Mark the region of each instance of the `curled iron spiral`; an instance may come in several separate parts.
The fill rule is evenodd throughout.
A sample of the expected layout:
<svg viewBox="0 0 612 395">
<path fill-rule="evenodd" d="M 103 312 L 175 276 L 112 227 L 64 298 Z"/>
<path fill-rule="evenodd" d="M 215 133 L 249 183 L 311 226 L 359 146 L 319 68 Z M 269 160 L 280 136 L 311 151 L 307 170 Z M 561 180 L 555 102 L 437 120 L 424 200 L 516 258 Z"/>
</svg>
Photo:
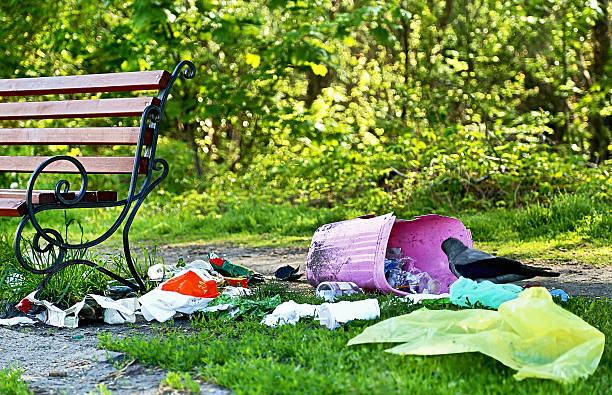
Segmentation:
<svg viewBox="0 0 612 395">
<path fill-rule="evenodd" d="M 35 274 L 48 274 L 56 272 L 57 265 L 63 261 L 66 255 L 67 250 L 66 248 L 58 247 L 58 252 L 53 261 L 49 266 L 43 269 L 33 267 L 28 260 L 23 257 L 21 245 L 21 235 L 24 227 L 30 219 L 27 215 L 21 221 L 16 232 L 14 242 L 14 250 L 19 263 L 27 270 Z M 40 247 L 40 241 L 42 233 L 36 233 L 32 241 L 31 245 L 33 252 L 40 254 L 44 254 L 48 253 L 58 245 L 56 244 L 63 244 L 63 239 L 60 233 L 53 229 L 45 228 L 43 230 L 45 236 L 50 235 L 55 238 L 56 242 L 52 243 L 48 243 L 45 247 Z"/>
<path fill-rule="evenodd" d="M 26 196 L 27 216 L 36 230 L 38 236 L 43 238 L 49 243 L 57 246 L 61 248 L 69 247 L 60 239 L 54 239 L 49 235 L 53 232 L 44 231 L 36 218 L 32 198 L 35 184 L 40 174 L 50 165 L 55 162 L 63 160 L 74 164 L 80 174 L 81 180 L 81 187 L 74 199 L 67 199 L 62 196 L 62 193 L 67 193 L 70 189 L 70 183 L 66 180 L 60 180 L 56 185 L 54 191 L 56 200 L 65 206 L 73 206 L 82 201 L 86 193 L 87 187 L 87 174 L 85 168 L 76 158 L 64 155 L 59 155 L 47 159 L 41 163 L 29 179 L 26 192 Z"/>
<path fill-rule="evenodd" d="M 161 102 L 160 107 L 163 112 L 170 91 L 178 77 L 182 75 L 185 79 L 192 79 L 196 74 L 196 68 L 193 62 L 187 60 L 183 60 L 176 66 L 166 87 L 159 93 L 158 98 Z"/>
</svg>

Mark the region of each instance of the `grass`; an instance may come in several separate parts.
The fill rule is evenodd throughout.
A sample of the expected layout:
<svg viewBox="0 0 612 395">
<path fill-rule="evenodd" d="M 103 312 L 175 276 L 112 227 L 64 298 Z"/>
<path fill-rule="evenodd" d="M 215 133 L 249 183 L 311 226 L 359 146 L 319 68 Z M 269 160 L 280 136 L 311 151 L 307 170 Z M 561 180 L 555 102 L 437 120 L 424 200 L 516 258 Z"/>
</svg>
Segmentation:
<svg viewBox="0 0 612 395">
<path fill-rule="evenodd" d="M 295 326 L 271 328 L 260 325 L 258 318 L 247 317 L 239 321 L 227 321 L 221 318 L 200 316 L 193 319 L 194 332 L 186 334 L 169 328 L 153 338 L 133 337 L 125 339 L 102 335 L 99 343 L 105 348 L 120 351 L 147 364 L 159 365 L 175 373 L 165 385 L 178 390 L 196 390 L 191 377 L 217 383 L 239 393 L 389 393 L 405 392 L 428 393 L 522 393 L 526 394 L 571 393 L 609 393 L 612 358 L 607 346 L 598 369 L 593 376 L 570 385 L 535 379 L 516 382 L 510 369 L 483 355 L 473 353 L 441 356 L 398 356 L 382 352 L 388 345 L 345 346 L 347 341 L 375 322 L 354 322 L 331 332 L 311 320 L 304 320 Z M 502 209 L 477 214 L 454 214 L 470 228 L 477 248 L 530 261 L 580 261 L 601 267 L 612 262 L 610 243 L 612 235 L 612 203 L 595 200 L 586 195 L 559 195 L 544 203 L 520 209 Z M 264 246 L 307 246 L 315 229 L 323 224 L 361 215 L 345 208 L 319 209 L 271 204 L 253 201 L 231 206 L 224 213 L 206 215 L 193 212 L 185 207 L 177 211 L 165 212 L 156 208 L 157 202 L 153 201 L 136 219 L 131 233 L 134 243 L 150 244 L 171 241 L 175 243 L 240 244 Z M 610 339 L 612 335 L 612 325 L 609 320 L 612 310 L 611 301 L 574 298 L 561 305 L 600 330 Z M 116 213 L 109 209 L 87 213 L 84 239 L 90 239 L 104 231 Z M 313 303 L 322 302 L 307 295 L 290 292 L 273 284 L 264 286 L 254 297 L 261 298 L 278 294 L 285 300 Z M 385 296 L 378 296 L 383 309 L 380 320 L 414 311 L 414 307 Z M 7 240 L 16 223 L 4 220 L 0 224 L 0 239 Z M 47 218 L 48 223 L 65 223 L 64 214 L 58 212 Z M 119 231 L 111 240 L 110 246 L 119 246 Z M 0 263 L 5 265 L 11 253 L 2 255 L 0 250 Z M 448 304 L 430 308 L 452 308 Z M 72 277 L 78 282 L 79 274 Z"/>
<path fill-rule="evenodd" d="M 542 239 L 520 242 L 505 242 L 501 241 L 487 242 L 476 242 L 474 246 L 478 249 L 489 252 L 495 255 L 511 257 L 526 262 L 524 263 L 537 262 L 541 263 L 552 262 L 562 263 L 579 262 L 599 267 L 604 267 L 612 263 L 612 247 L 603 245 L 594 245 L 579 238 L 568 237 L 548 240 Z"/>
<path fill-rule="evenodd" d="M 611 301 L 574 298 L 560 304 L 606 334 L 607 345 L 598 368 L 591 377 L 566 385 L 547 380 L 529 379 L 518 382 L 512 377 L 514 371 L 491 358 L 478 353 L 432 356 L 399 356 L 383 352 L 390 344 L 375 344 L 346 347 L 347 341 L 375 322 L 410 312 L 418 308 L 389 296 L 377 296 L 382 307 L 380 319 L 373 321 L 354 321 L 334 331 L 329 331 L 312 320 L 302 320 L 296 326 L 288 325 L 278 328 L 269 328 L 259 323 L 260 317 L 246 317 L 241 321 L 228 321 L 224 319 L 202 316 L 193 318 L 194 333 L 171 331 L 151 338 L 139 337 L 120 338 L 105 334 L 100 336 L 100 345 L 105 348 L 122 352 L 146 364 L 157 365 L 173 371 L 188 372 L 203 380 L 211 381 L 241 394 L 269 394 L 355 393 L 359 394 L 414 393 L 500 394 L 505 393 L 530 394 L 608 394 L 612 369 L 612 352 L 608 346 L 612 335 L 612 324 L 609 319 L 612 309 Z M 259 289 L 254 298 L 262 298 L 278 293 L 284 301 L 292 299 L 299 303 L 322 303 L 320 299 L 289 291 L 273 283 Z M 457 308 L 449 304 L 428 306 L 434 309 Z"/>
<path fill-rule="evenodd" d="M 66 308 L 81 300 L 88 294 L 104 294 L 105 289 L 117 283 L 94 268 L 80 264 L 69 266 L 52 277 L 41 293 L 40 298 L 51 301 L 60 307 Z M 24 269 L 18 262 L 10 245 L 0 240 L 0 303 L 17 302 L 27 295 L 35 291 L 44 275 L 36 275 Z M 119 252 L 107 253 L 102 253 L 92 250 L 83 251 L 77 250 L 68 250 L 66 259 L 86 259 L 100 266 L 106 267 L 115 273 L 127 278 L 131 277 L 124 258 Z M 143 248 L 141 255 L 134 255 L 135 267 L 141 278 L 145 276 L 149 266 L 158 263 L 163 263 L 163 259 L 157 256 L 156 248 L 151 249 Z M 37 268 L 46 268 L 56 259 L 54 254 L 39 255 L 31 254 L 23 253 L 31 265 Z M 152 287 L 151 283 L 145 281 L 145 285 Z"/>
<path fill-rule="evenodd" d="M 24 381 L 21 380 L 22 371 L 13 367 L 9 367 L 0 369 L 0 394 L 9 395 L 28 395 L 32 394 L 32 392 Z"/>
<path fill-rule="evenodd" d="M 204 240 L 215 242 L 224 241 L 263 245 L 307 244 L 315 230 L 321 225 L 367 214 L 342 206 L 334 208 L 318 208 L 271 203 L 254 199 L 230 204 L 221 212 L 206 213 L 193 203 L 167 204 L 158 196 L 142 207 L 134 222 L 130 234 L 132 242 L 150 244 L 170 240 L 174 243 L 185 243 Z M 518 209 L 498 209 L 481 213 L 463 213 L 437 212 L 443 215 L 450 215 L 461 219 L 471 231 L 476 242 L 522 242 L 544 240 L 572 240 L 594 246 L 612 245 L 612 202 L 599 200 L 585 194 L 558 194 L 545 202 Z M 91 240 L 106 231 L 118 214 L 118 208 L 71 210 L 65 219 L 63 211 L 43 212 L 42 224 L 57 229 L 57 224 L 62 224 L 75 218 L 80 218 L 86 240 Z M 17 224 L 17 219 L 0 218 L 0 238 L 10 238 Z M 121 229 L 106 244 L 114 248 L 121 245 Z M 72 237 L 79 237 L 78 229 L 74 228 Z M 398 218 L 410 218 L 399 213 Z"/>
<path fill-rule="evenodd" d="M 580 262 L 597 266 L 605 266 L 612 262 L 612 203 L 583 194 L 562 194 L 550 198 L 547 202 L 518 209 L 500 209 L 484 213 L 468 214 L 453 214 L 471 229 L 476 248 L 530 262 Z M 190 202 L 179 205 L 175 212 L 167 212 L 160 201 L 152 200 L 136 218 L 131 231 L 133 251 L 138 250 L 137 245 L 174 244 L 196 243 L 277 247 L 288 246 L 307 247 L 315 230 L 323 224 L 355 217 L 360 214 L 343 207 L 333 209 L 273 204 L 254 200 L 228 205 L 224 213 L 204 215 Z M 81 210 L 45 212 L 46 218 L 41 219 L 43 226 L 55 228 L 71 240 L 83 238 L 89 241 L 104 232 L 118 213 L 116 207 L 99 210 Z M 108 279 L 96 271 L 79 265 L 71 267 L 48 287 L 51 293 L 43 296 L 67 305 L 90 292 L 102 292 Z M 28 275 L 0 245 L 0 300 L 16 300 L 33 291 L 41 276 Z M 129 276 L 119 254 L 101 255 L 89 250 L 87 258 Z M 10 235 L 17 223 L 15 219 L 2 218 L 0 222 L 0 242 L 10 240 Z M 121 230 L 109 239 L 106 248 L 118 248 L 121 244 Z M 12 276 L 26 279 L 17 287 L 7 287 L 6 280 Z M 139 264 L 144 267 L 150 265 L 150 253 L 140 253 Z M 49 258 L 38 265 L 46 267 Z M 77 219 L 80 211 L 85 217 Z"/>
</svg>

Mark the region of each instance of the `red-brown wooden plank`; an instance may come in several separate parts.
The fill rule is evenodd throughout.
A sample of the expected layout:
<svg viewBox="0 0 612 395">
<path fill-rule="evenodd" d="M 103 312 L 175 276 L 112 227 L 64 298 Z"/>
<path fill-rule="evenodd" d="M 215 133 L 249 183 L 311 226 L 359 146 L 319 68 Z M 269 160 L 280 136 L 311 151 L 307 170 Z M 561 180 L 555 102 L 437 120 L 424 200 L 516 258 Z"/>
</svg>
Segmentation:
<svg viewBox="0 0 612 395">
<path fill-rule="evenodd" d="M 84 100 L 55 101 L 39 102 L 22 102 L 0 103 L 0 120 L 33 119 L 81 118 L 114 117 L 140 116 L 146 107 L 152 104 L 157 105 L 161 102 L 156 98 L 148 97 L 137 97 L 133 98 L 100 99 Z"/>
<path fill-rule="evenodd" d="M 170 78 L 170 73 L 164 70 L 151 71 L 84 75 L 11 79 L 0 79 L 0 96 L 20 96 L 35 95 L 102 92 L 148 90 L 159 90 L 165 88 Z"/>
<path fill-rule="evenodd" d="M 99 202 L 112 202 L 117 201 L 118 196 L 116 191 L 96 191 L 96 201 Z"/>
<path fill-rule="evenodd" d="M 42 144 L 48 145 L 59 144 L 104 145 L 136 145 L 139 139 L 140 127 L 80 127 L 78 128 L 12 128 L 0 129 L 0 145 L 19 145 Z M 144 141 L 145 145 L 150 145 L 152 141 L 153 130 L 148 128 L 145 132 Z"/>
<path fill-rule="evenodd" d="M 77 157 L 88 173 L 95 174 L 128 174 L 132 172 L 134 163 L 134 157 Z M 36 170 L 41 163 L 51 157 L 5 156 L 0 156 L 0 172 L 23 172 L 30 173 Z M 44 172 L 59 173 L 78 173 L 77 169 L 71 162 L 59 160 L 45 168 Z M 141 158 L 138 170 L 140 174 L 146 173 L 148 162 L 148 158 Z"/>
<path fill-rule="evenodd" d="M 0 199 L 0 217 L 19 217 L 23 216 L 26 212 L 26 205 L 24 200 L 16 199 Z"/>
<path fill-rule="evenodd" d="M 117 191 L 86 191 L 85 195 L 81 202 L 106 202 L 117 201 Z M 32 204 L 39 204 L 52 203 L 56 202 L 55 193 L 51 190 L 34 190 L 32 194 Z M 26 190 L 10 189 L 0 189 L 0 199 L 16 199 L 26 201 Z M 79 191 L 70 191 L 66 193 L 62 193 L 62 197 L 66 199 L 74 199 Z"/>
<path fill-rule="evenodd" d="M 32 204 L 41 204 L 54 202 L 56 201 L 55 196 L 53 191 L 45 191 L 37 190 L 32 192 Z M 26 202 L 26 190 L 0 189 L 0 199 L 18 199 Z M 62 196 L 66 199 L 74 199 L 76 195 L 74 192 L 62 193 Z"/>
</svg>

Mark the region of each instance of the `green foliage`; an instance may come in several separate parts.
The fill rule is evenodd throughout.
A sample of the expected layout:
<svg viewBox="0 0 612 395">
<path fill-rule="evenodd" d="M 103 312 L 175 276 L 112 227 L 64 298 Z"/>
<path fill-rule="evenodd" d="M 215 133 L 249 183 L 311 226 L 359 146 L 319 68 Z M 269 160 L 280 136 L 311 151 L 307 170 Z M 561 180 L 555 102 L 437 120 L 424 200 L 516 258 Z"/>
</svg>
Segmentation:
<svg viewBox="0 0 612 395">
<path fill-rule="evenodd" d="M 169 372 L 164 380 L 163 379 L 162 385 L 166 385 L 174 389 L 181 391 L 181 393 L 185 393 L 200 394 L 200 386 L 196 381 L 192 379 L 189 373 L 183 373 Z"/>
<path fill-rule="evenodd" d="M 548 380 L 531 379 L 518 382 L 512 378 L 513 371 L 481 354 L 474 353 L 434 356 L 400 356 L 383 352 L 388 347 L 383 344 L 346 347 L 347 341 L 377 321 L 413 311 L 418 308 L 394 297 L 378 296 L 382 316 L 376 321 L 352 321 L 342 329 L 330 331 L 311 320 L 303 319 L 295 325 L 287 325 L 277 328 L 269 328 L 259 323 L 259 318 L 245 317 L 243 321 L 205 320 L 195 321 L 197 333 L 187 335 L 177 332 L 151 338 L 140 337 L 122 338 L 106 334 L 100 335 L 100 345 L 108 349 L 124 352 L 142 362 L 180 371 L 195 371 L 205 379 L 226 387 L 237 393 L 336 393 L 340 392 L 361 393 L 395 393 L 401 391 L 447 393 L 500 393 L 511 392 L 541 394 L 557 393 L 562 394 L 585 393 L 603 394 L 608 392 L 608 379 L 612 365 L 612 352 L 606 346 L 598 368 L 593 376 L 569 385 L 564 385 Z M 612 309 L 611 301 L 576 297 L 564 302 L 557 302 L 603 332 L 608 342 L 612 333 L 612 325 L 608 319 Z M 277 292 L 284 301 L 295 296 L 290 292 L 268 288 L 254 297 L 261 297 Z M 447 304 L 431 304 L 427 308 L 436 309 L 458 308 Z M 321 303 L 321 299 L 302 296 L 300 302 Z"/>
<path fill-rule="evenodd" d="M 585 238 L 598 241 L 605 244 L 610 239 L 609 220 L 612 203 L 608 200 L 601 200 L 591 195 L 581 194 L 560 194 L 542 203 L 537 203 L 518 210 L 500 210 L 468 216 L 462 218 L 464 222 L 471 230 L 475 240 L 482 241 L 527 240 L 542 238 L 554 238 L 560 235 L 574 233 Z"/>
<path fill-rule="evenodd" d="M 78 265 L 70 265 L 51 278 L 41 293 L 40 298 L 47 300 L 61 307 L 66 308 L 81 300 L 88 294 L 103 294 L 109 285 L 114 285 L 114 281 L 101 272 L 90 266 L 80 264 Z M 43 276 L 34 274 L 28 271 L 19 264 L 16 258 L 12 247 L 6 243 L 0 241 L 0 302 L 5 303 L 18 301 L 36 290 Z M 91 250 L 84 251 L 74 250 L 68 250 L 65 260 L 76 259 L 85 259 L 127 278 L 131 276 L 124 259 L 119 253 L 102 254 Z M 143 247 L 142 256 L 134 255 L 135 267 L 141 278 L 145 278 L 149 266 L 158 263 L 163 263 L 163 259 L 157 256 L 156 247 L 150 250 Z M 51 253 L 46 255 L 32 254 L 28 248 L 23 253 L 29 264 L 36 268 L 46 268 L 55 260 L 55 254 Z M 144 282 L 148 289 L 154 286 L 149 282 Z"/>
<path fill-rule="evenodd" d="M 0 369 L 0 393 L 7 395 L 29 395 L 33 393 L 25 382 L 21 380 L 22 370 L 14 368 L 10 366 L 9 367 Z"/>
<path fill-rule="evenodd" d="M 394 211 L 400 218 L 429 213 L 451 214 L 472 223 L 476 240 L 496 240 L 500 232 L 478 213 L 489 212 L 517 240 L 573 232 L 600 242 L 609 240 L 610 167 L 612 89 L 609 20 L 611 2 L 563 0 L 554 2 L 448 1 L 328 1 L 258 1 L 108 0 L 73 0 L 51 3 L 9 0 L 0 3 L 0 34 L 6 38 L 0 45 L 2 78 L 163 69 L 170 70 L 181 59 L 193 59 L 198 69 L 194 80 L 177 82 L 163 121 L 158 156 L 169 160 L 171 173 L 142 210 L 153 219 L 135 224 L 132 236 L 150 239 L 172 236 L 207 238 L 228 234 L 257 233 L 309 236 L 319 225 L 364 214 Z M 81 147 L 65 146 L 4 146 L 2 155 L 102 155 L 109 152 L 131 154 L 129 147 Z M 101 229 L 117 212 L 106 208 L 100 213 L 84 213 L 87 236 Z M 91 189 L 116 189 L 125 197 L 127 183 L 120 175 L 91 178 Z M 38 124 L 3 120 L 1 127 L 75 125 L 75 121 L 43 120 Z M 28 175 L 0 174 L 0 186 L 25 187 Z M 41 178 L 39 189 L 55 186 L 57 176 Z M 1 219 L 0 229 L 15 229 L 10 220 Z M 582 203 L 569 195 L 590 195 Z M 56 224 L 57 214 L 45 213 Z M 138 120 L 121 120 L 126 126 Z M 96 127 L 111 123 L 99 120 Z"/>
<path fill-rule="evenodd" d="M 610 43 L 605 28 L 610 5 L 603 2 L 564 1 L 541 4 L 536 2 L 404 1 L 235 1 L 229 2 L 162 0 L 99 1 L 74 0 L 42 5 L 10 0 L 0 6 L 1 30 L 7 38 L 0 47 L 5 78 L 89 72 L 111 72 L 173 67 L 180 58 L 192 59 L 199 66 L 196 79 L 185 84 L 179 81 L 167 112 L 162 134 L 188 143 L 183 154 L 198 164 L 199 171 L 182 167 L 180 173 L 185 179 L 211 181 L 212 177 L 229 170 L 242 177 L 249 167 L 291 147 L 294 159 L 315 156 L 303 147 L 341 147 L 355 152 L 369 147 L 411 150 L 422 142 L 432 149 L 456 148 L 446 140 L 456 132 L 467 136 L 472 145 L 455 153 L 477 149 L 478 161 L 471 154 L 461 159 L 487 173 L 499 166 L 501 175 L 509 165 L 525 168 L 534 164 L 529 158 L 523 160 L 521 152 L 540 157 L 544 165 L 556 161 L 555 152 L 563 159 L 568 151 L 583 163 L 588 159 L 602 165 L 609 156 L 610 118 Z M 428 170 L 420 163 L 403 170 L 426 174 Z M 47 148 L 27 147 L 11 149 L 43 153 Z M 371 173 L 386 172 L 386 163 L 379 163 Z M 88 149 L 65 146 L 60 149 L 75 152 Z M 507 158 L 498 151 L 516 152 Z M 498 158 L 488 165 L 485 156 Z M 211 161 L 202 164 L 203 154 Z M 328 176 L 336 177 L 331 166 Z M 432 143 L 432 134 L 441 137 Z"/>
</svg>

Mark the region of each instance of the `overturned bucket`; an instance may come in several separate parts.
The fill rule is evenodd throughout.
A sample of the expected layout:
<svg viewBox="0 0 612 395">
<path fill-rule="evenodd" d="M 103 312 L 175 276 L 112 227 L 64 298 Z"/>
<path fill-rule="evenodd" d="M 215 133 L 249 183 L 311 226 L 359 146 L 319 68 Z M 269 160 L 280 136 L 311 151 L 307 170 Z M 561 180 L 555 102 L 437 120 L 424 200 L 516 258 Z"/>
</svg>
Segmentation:
<svg viewBox="0 0 612 395">
<path fill-rule="evenodd" d="M 448 268 L 448 260 L 441 248 L 441 243 L 450 236 L 460 240 L 469 247 L 473 246 L 470 231 L 458 219 L 437 215 L 426 215 L 417 217 L 413 220 L 398 219 L 391 213 L 380 216 L 367 216 L 321 226 L 313 236 L 307 259 L 306 274 L 309 283 L 315 287 L 320 283 L 326 281 L 350 281 L 367 290 L 379 290 L 385 293 L 393 293 L 404 296 L 408 293 L 391 287 L 385 276 L 385 255 L 388 248 L 401 248 L 404 256 L 412 258 L 415 268 L 428 273 L 431 277 L 440 282 L 440 292 L 448 292 L 450 285 L 457 279 Z"/>
</svg>

